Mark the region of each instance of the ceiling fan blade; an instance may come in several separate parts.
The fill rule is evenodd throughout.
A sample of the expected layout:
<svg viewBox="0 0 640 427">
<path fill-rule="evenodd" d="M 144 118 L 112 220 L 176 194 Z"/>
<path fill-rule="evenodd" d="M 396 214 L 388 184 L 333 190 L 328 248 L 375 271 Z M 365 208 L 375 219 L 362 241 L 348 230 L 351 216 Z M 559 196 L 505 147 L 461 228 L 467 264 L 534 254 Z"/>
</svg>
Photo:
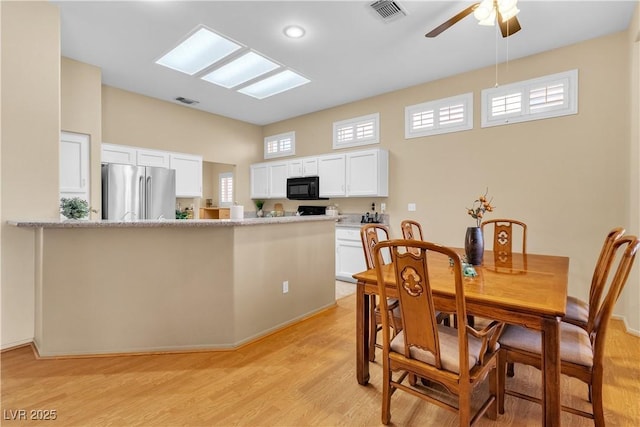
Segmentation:
<svg viewBox="0 0 640 427">
<path fill-rule="evenodd" d="M 481 3 L 475 3 L 457 14 L 425 35 L 425 37 L 431 38 L 435 37 L 461 20 L 472 13 L 479 5 Z"/>
<path fill-rule="evenodd" d="M 505 38 L 509 36 L 514 34 L 520 30 L 522 30 L 518 20 L 516 16 L 513 17 L 507 21 L 503 21 L 501 14 L 498 11 L 498 21 L 502 35 Z"/>
</svg>

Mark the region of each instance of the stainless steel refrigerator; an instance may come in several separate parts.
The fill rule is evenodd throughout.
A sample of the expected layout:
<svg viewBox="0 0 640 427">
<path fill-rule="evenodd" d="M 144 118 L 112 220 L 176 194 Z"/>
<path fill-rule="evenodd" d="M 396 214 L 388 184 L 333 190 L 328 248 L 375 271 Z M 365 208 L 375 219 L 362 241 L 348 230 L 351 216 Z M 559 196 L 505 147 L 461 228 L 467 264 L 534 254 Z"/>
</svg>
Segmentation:
<svg viewBox="0 0 640 427">
<path fill-rule="evenodd" d="M 102 164 L 101 172 L 102 178 L 102 219 L 115 220 L 162 219 L 175 219 L 176 194 L 175 189 L 175 170 L 155 167 L 143 167 L 120 164 Z"/>
</svg>

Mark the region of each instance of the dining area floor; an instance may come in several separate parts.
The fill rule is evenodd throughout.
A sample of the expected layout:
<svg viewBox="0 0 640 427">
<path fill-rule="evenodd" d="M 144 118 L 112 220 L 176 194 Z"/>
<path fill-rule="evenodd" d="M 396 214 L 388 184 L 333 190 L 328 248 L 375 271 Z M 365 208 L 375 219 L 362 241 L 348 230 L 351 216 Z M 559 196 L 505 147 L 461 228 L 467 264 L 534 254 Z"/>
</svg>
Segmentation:
<svg viewBox="0 0 640 427">
<path fill-rule="evenodd" d="M 379 349 L 370 369 L 370 380 L 367 386 L 359 385 L 356 379 L 355 320 L 356 294 L 348 294 L 338 299 L 337 306 L 234 351 L 209 351 L 185 353 L 65 359 L 36 359 L 29 345 L 0 353 L 2 426 L 44 425 L 44 421 L 30 418 L 31 414 L 55 413 L 55 419 L 46 421 L 47 426 L 96 426 L 100 425 L 135 426 L 371 426 L 380 425 L 381 389 L 382 382 Z M 626 333 L 622 321 L 614 319 L 607 337 L 605 371 L 604 402 L 607 424 L 613 426 L 640 426 L 640 338 Z M 456 414 L 403 393 L 395 393 L 392 398 L 393 424 L 411 426 L 452 426 L 458 423 Z M 477 426 L 540 426 L 541 407 L 537 404 L 507 396 L 505 411 L 496 422 L 482 417 Z M 508 383 L 531 394 L 541 393 L 540 372 L 528 366 L 516 365 L 516 374 Z M 562 376 L 562 402 L 589 409 L 586 386 L 582 383 Z M 568 426 L 593 426 L 593 421 L 563 412 L 561 422 Z M 488 390 L 480 388 L 472 399 L 479 402 Z M 26 410 L 27 419 L 18 419 L 19 410 Z M 443 393 L 434 386 L 433 393 Z"/>
</svg>

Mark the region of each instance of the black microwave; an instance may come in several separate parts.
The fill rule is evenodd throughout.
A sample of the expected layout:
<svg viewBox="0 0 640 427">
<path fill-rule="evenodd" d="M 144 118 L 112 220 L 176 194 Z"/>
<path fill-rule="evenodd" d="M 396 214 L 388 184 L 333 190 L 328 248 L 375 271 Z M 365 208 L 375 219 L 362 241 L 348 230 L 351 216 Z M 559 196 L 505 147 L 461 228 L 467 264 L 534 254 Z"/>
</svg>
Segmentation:
<svg viewBox="0 0 640 427">
<path fill-rule="evenodd" d="M 319 176 L 309 176 L 307 177 L 287 178 L 287 199 L 294 200 L 321 200 L 319 189 Z"/>
</svg>

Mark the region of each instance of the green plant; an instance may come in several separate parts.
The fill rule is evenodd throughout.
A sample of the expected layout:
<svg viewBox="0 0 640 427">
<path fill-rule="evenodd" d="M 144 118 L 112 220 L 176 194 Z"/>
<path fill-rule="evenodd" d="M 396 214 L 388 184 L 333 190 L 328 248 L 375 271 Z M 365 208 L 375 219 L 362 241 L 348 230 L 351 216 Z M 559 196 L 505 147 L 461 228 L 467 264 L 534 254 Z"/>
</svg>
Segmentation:
<svg viewBox="0 0 640 427">
<path fill-rule="evenodd" d="M 261 210 L 262 209 L 265 202 L 263 201 L 265 200 L 255 200 L 254 202 L 256 206 L 257 210 Z"/>
<path fill-rule="evenodd" d="M 60 203 L 61 214 L 70 219 L 80 219 L 86 217 L 90 211 L 97 212 L 96 210 L 90 209 L 87 201 L 80 198 L 76 197 L 74 198 L 61 198 Z"/>
<path fill-rule="evenodd" d="M 480 197 L 473 202 L 472 208 L 467 208 L 467 212 L 471 217 L 475 219 L 478 227 L 480 227 L 485 212 L 492 212 L 494 208 L 491 204 L 492 199 L 487 201 L 488 188 L 484 195 L 478 196 Z"/>
</svg>

